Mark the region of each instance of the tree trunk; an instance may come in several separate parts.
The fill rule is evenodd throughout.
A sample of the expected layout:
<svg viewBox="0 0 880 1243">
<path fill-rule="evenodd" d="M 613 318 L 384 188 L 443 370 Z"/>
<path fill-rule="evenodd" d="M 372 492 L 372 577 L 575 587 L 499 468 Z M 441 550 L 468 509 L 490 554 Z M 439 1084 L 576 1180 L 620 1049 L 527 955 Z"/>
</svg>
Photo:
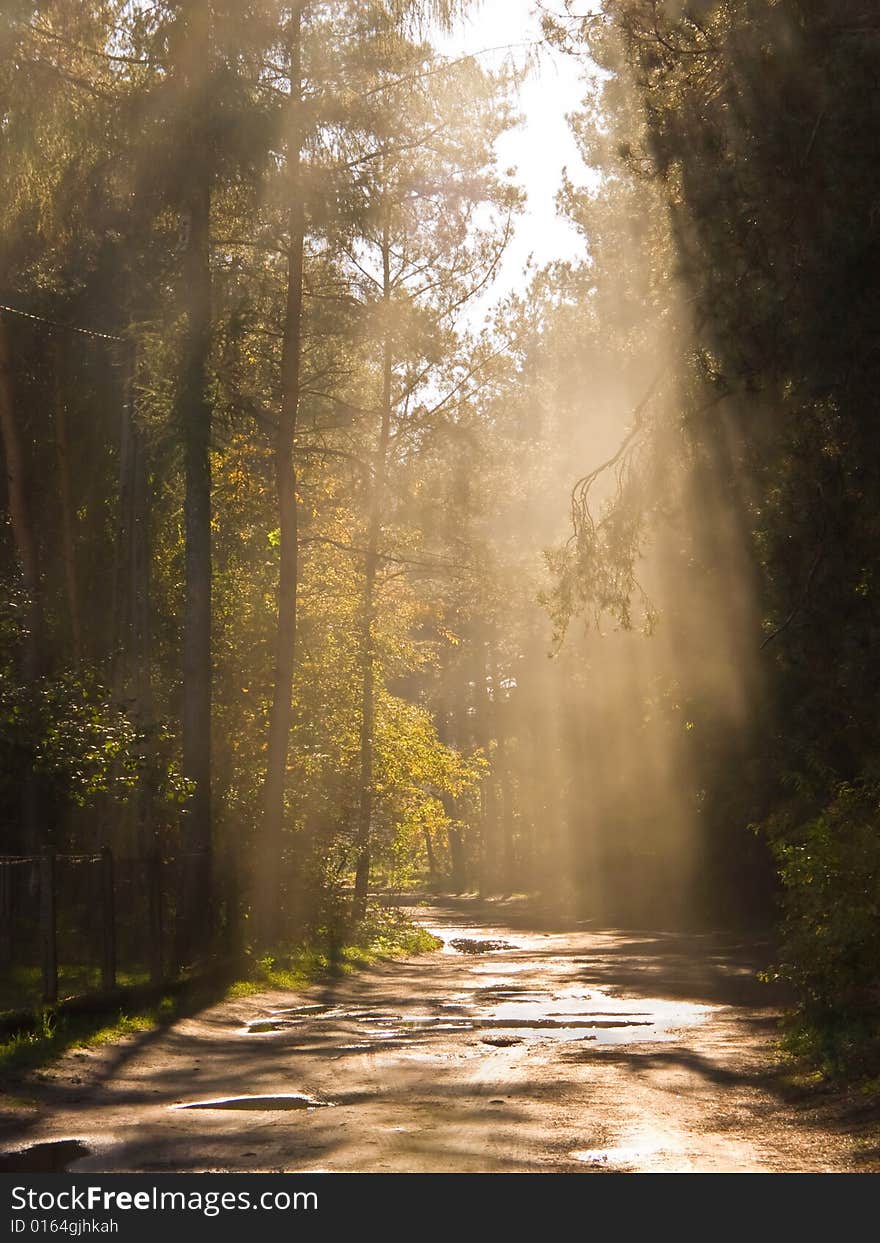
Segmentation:
<svg viewBox="0 0 880 1243">
<path fill-rule="evenodd" d="M 490 728 L 495 741 L 496 768 L 500 806 L 499 810 L 500 856 L 498 866 L 502 890 L 508 893 L 514 889 L 516 868 L 514 835 L 515 831 L 515 818 L 508 736 L 502 718 L 505 714 L 502 709 L 501 684 L 496 653 L 493 646 L 490 650 L 489 667 L 492 685 L 492 698 L 490 702 Z"/>
<path fill-rule="evenodd" d="M 489 767 L 481 782 L 480 891 L 491 893 L 497 891 L 499 856 L 499 809 L 496 779 L 497 756 L 492 747 L 494 735 L 492 724 L 493 706 L 487 682 L 486 650 L 481 628 L 477 627 L 473 636 L 472 655 L 472 670 L 474 697 L 473 727 L 475 744 L 483 751 Z"/>
<path fill-rule="evenodd" d="M 450 859 L 450 886 L 454 893 L 464 892 L 466 885 L 466 864 L 463 831 L 457 822 L 460 820 L 460 809 L 458 801 L 451 793 L 444 791 L 441 795 L 441 801 L 446 815 L 450 822 L 446 832 Z M 441 670 L 441 685 L 443 689 L 436 706 L 436 726 L 438 739 L 446 746 L 455 748 L 457 744 L 455 726 L 455 714 L 449 707 L 446 697 L 449 693 L 449 673 L 447 660 L 445 658 Z"/>
<path fill-rule="evenodd" d="M 21 571 L 23 586 L 28 598 L 27 632 L 24 653 L 24 675 L 27 681 L 34 681 L 42 672 L 42 646 L 41 642 L 42 620 L 40 605 L 40 582 L 37 545 L 28 502 L 23 450 L 18 428 L 12 387 L 11 366 L 6 326 L 0 314 L 0 429 L 2 433 L 7 475 L 7 497 L 12 531 Z"/>
<path fill-rule="evenodd" d="M 134 455 L 132 405 L 132 378 L 129 357 L 124 359 L 123 394 L 120 420 L 118 458 L 118 494 L 112 581 L 111 614 L 112 686 L 114 700 L 121 704 L 128 694 L 131 644 L 130 640 L 131 608 L 128 571 L 131 563 L 131 530 L 134 471 Z"/>
<path fill-rule="evenodd" d="M 426 824 L 423 829 L 428 868 L 429 881 L 432 886 L 435 884 L 437 875 L 436 868 L 436 863 L 431 832 L 429 827 Z"/>
<path fill-rule="evenodd" d="M 130 641 L 129 667 L 133 718 L 146 740 L 146 761 L 138 790 L 135 852 L 143 857 L 151 857 L 156 850 L 154 811 L 156 773 L 153 736 L 155 717 L 153 697 L 151 651 L 151 490 L 147 439 L 138 420 L 135 402 L 137 359 L 135 342 L 131 341 L 125 345 L 126 389 L 125 399 L 131 447 L 130 509 L 127 520 L 129 557 Z"/>
<path fill-rule="evenodd" d="M 67 418 L 67 408 L 61 375 L 62 353 L 60 348 L 55 349 L 55 441 L 61 517 L 61 549 L 71 634 L 71 649 L 75 663 L 79 664 L 82 654 L 82 633 L 74 534 L 75 512 L 72 496 L 70 461 L 70 445 Z"/>
<path fill-rule="evenodd" d="M 152 690 L 150 636 L 150 485 L 147 441 L 134 407 L 137 358 L 135 342 L 131 339 L 122 347 L 123 395 L 120 424 L 118 509 L 114 558 L 112 612 L 112 687 L 115 701 L 124 707 L 146 739 L 145 759 L 135 803 L 113 812 L 115 840 L 120 844 L 123 827 L 130 835 L 130 850 L 143 857 L 153 852 L 153 807 L 155 771 L 151 758 L 154 715 Z"/>
<path fill-rule="evenodd" d="M 13 537 L 21 571 L 22 583 L 27 598 L 22 666 L 23 681 L 32 688 L 44 671 L 42 606 L 37 545 L 28 501 L 23 449 L 16 416 L 12 382 L 10 354 L 6 326 L 0 314 L 0 434 L 3 442 L 7 481 L 7 500 Z M 30 765 L 23 776 L 21 787 L 24 850 L 35 851 L 45 842 L 44 805 L 41 780 Z"/>
<path fill-rule="evenodd" d="M 390 256 L 390 231 L 386 220 L 383 230 L 382 247 L 383 281 L 382 294 L 384 310 L 383 372 L 380 434 L 375 456 L 368 528 L 360 643 L 362 678 L 360 745 L 359 803 L 356 834 L 356 867 L 353 912 L 354 919 L 362 919 L 365 912 L 370 869 L 372 820 L 374 799 L 373 782 L 375 727 L 375 596 L 386 472 L 392 413 L 392 345 L 390 315 L 391 287 Z"/>
<path fill-rule="evenodd" d="M 181 201 L 182 263 L 181 280 L 184 302 L 185 328 L 177 400 L 178 425 L 182 430 L 184 454 L 185 591 L 183 649 L 182 771 L 193 787 L 184 811 L 181 839 L 181 867 L 177 935 L 178 959 L 183 963 L 204 947 L 210 931 L 211 817 L 211 700 L 212 686 L 211 611 L 212 570 L 211 555 L 211 483 L 210 450 L 212 411 L 207 390 L 207 372 L 211 338 L 211 277 L 209 239 L 212 172 L 207 154 L 209 139 L 200 123 L 205 106 L 195 80 L 210 52 L 211 6 L 206 0 L 195 0 L 188 6 L 182 60 L 183 98 L 192 118 L 184 168 L 185 181 Z"/>
<path fill-rule="evenodd" d="M 296 495 L 295 441 L 300 397 L 300 387 L 305 217 L 302 197 L 300 111 L 302 84 L 301 51 L 302 3 L 293 9 L 289 55 L 291 102 L 291 134 L 288 147 L 289 241 L 285 321 L 282 354 L 282 384 L 281 407 L 275 446 L 275 467 L 280 539 L 279 544 L 280 563 L 277 590 L 277 619 L 273 700 L 269 725 L 266 775 L 264 787 L 264 828 L 258 870 L 260 880 L 257 906 L 258 933 L 263 944 L 271 944 L 279 935 L 283 857 L 283 830 L 295 663 L 298 568 L 298 521 Z"/>
<path fill-rule="evenodd" d="M 467 875 L 464 839 L 461 829 L 455 826 L 450 826 L 448 830 L 448 838 L 451 870 L 450 881 L 452 893 L 463 893 L 467 886 Z"/>
<path fill-rule="evenodd" d="M 136 415 L 134 392 L 137 362 L 134 343 L 127 347 L 127 400 L 132 431 L 133 457 L 131 500 L 131 565 L 130 569 L 131 619 L 131 634 L 133 653 L 133 681 L 135 714 L 140 723 L 147 727 L 152 726 L 154 715 L 151 660 L 151 489 L 147 439 Z"/>
</svg>

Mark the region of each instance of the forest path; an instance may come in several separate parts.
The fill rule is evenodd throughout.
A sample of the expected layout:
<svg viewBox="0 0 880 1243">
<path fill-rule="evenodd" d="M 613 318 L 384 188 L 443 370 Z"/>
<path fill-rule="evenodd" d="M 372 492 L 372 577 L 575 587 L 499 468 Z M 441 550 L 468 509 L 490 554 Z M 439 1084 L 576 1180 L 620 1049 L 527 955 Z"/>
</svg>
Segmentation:
<svg viewBox="0 0 880 1243">
<path fill-rule="evenodd" d="M 391 963 L 300 993 L 266 993 L 217 1005 L 172 1027 L 104 1049 L 71 1052 L 42 1080 L 30 1105 L 20 1102 L 1 1128 L 6 1150 L 76 1140 L 82 1147 L 36 1148 L 27 1169 L 60 1153 L 73 1171 L 784 1171 L 877 1170 L 879 1154 L 839 1128 L 830 1129 L 814 1105 L 783 1101 L 768 1073 L 778 1018 L 754 976 L 755 960 L 731 938 L 578 930 L 543 932 L 499 922 L 500 910 L 462 903 L 423 909 L 418 918 L 446 942 L 439 953 Z"/>
</svg>

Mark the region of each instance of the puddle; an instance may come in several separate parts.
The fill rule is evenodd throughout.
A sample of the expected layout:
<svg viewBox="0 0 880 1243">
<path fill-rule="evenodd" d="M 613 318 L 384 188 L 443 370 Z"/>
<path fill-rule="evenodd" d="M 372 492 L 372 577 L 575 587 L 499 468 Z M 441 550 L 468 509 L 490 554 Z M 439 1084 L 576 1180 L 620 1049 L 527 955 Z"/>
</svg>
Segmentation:
<svg viewBox="0 0 880 1243">
<path fill-rule="evenodd" d="M 502 979 L 491 987 L 476 989 L 472 994 L 471 1014 L 477 1028 L 534 1034 L 539 1038 L 558 1040 L 584 1040 L 583 1030 L 594 1032 L 597 1044 L 616 1045 L 637 1042 L 668 1042 L 677 1038 L 676 1034 L 680 1029 L 702 1021 L 709 1009 L 705 1006 L 661 999 L 638 999 L 635 1004 L 632 998 L 617 998 L 597 990 L 586 992 L 580 987 L 566 987 L 559 983 L 545 993 L 537 989 L 512 987 Z"/>
<path fill-rule="evenodd" d="M 479 988 L 475 995 L 482 1000 L 494 1001 L 537 1002 L 546 1003 L 548 999 L 547 994 L 536 990 L 529 990 L 514 988 L 493 987 Z"/>
<path fill-rule="evenodd" d="M 433 1019 L 423 1024 L 420 1020 L 406 1020 L 406 1023 L 411 1025 L 416 1028 L 423 1026 L 430 1029 L 431 1032 L 452 1032 L 471 1031 L 480 1025 L 478 1021 L 471 1020 L 454 1022 Z"/>
<path fill-rule="evenodd" d="M 309 1109 L 329 1106 L 329 1102 L 301 1094 L 279 1094 L 275 1095 L 249 1095 L 180 1104 L 171 1107 L 178 1109 L 201 1109 L 259 1111 L 275 1111 Z"/>
<path fill-rule="evenodd" d="M 508 1035 L 515 1038 L 515 1043 L 531 1043 L 552 1041 L 571 1044 L 587 1042 L 594 1042 L 601 1044 L 631 1043 L 634 1039 L 645 1040 L 664 1039 L 653 1035 L 651 1032 L 641 1033 L 636 1037 L 630 1032 L 615 1032 L 604 1030 L 598 1033 L 584 1031 L 588 1024 L 580 1027 L 564 1026 L 555 1027 L 545 1026 L 541 1027 L 524 1025 L 516 1027 L 506 1024 L 499 1024 L 500 1035 Z M 493 1024 L 483 1024 L 487 1028 L 492 1029 Z"/>
<path fill-rule="evenodd" d="M 293 1041 L 318 1039 L 332 1028 L 332 1052 L 339 1056 L 372 1052 L 386 1056 L 413 1045 L 421 1050 L 445 1047 L 443 1043 L 502 1049 L 550 1042 L 567 1043 L 584 1055 L 590 1047 L 672 1042 L 681 1038 L 682 1030 L 702 1021 L 714 1007 L 661 998 L 623 996 L 586 982 L 568 954 L 536 960 L 531 950 L 546 955 L 546 942 L 534 938 L 509 941 L 506 928 L 462 925 L 435 930 L 444 934 L 443 952 L 471 959 L 458 970 L 456 990 L 421 997 L 386 994 L 383 1000 L 393 1010 L 377 1005 L 314 1002 L 270 1011 L 246 1024 L 246 1034 L 267 1037 L 290 1026 L 299 1029 Z"/>
<path fill-rule="evenodd" d="M 79 1140 L 67 1140 L 39 1143 L 24 1149 L 0 1154 L 0 1173 L 66 1173 L 74 1162 L 90 1154 L 91 1150 Z"/>
<path fill-rule="evenodd" d="M 435 1035 L 486 1032 L 480 1042 L 498 1047 L 508 1047 L 537 1039 L 574 1042 L 590 1040 L 603 1044 L 617 1044 L 639 1040 L 664 1041 L 672 1038 L 664 1025 L 649 1017 L 636 1017 L 649 1012 L 578 1011 L 573 1013 L 562 1010 L 554 1013 L 551 1003 L 530 1002 L 526 1004 L 505 1003 L 491 1008 L 488 1013 L 472 1006 L 468 1015 L 449 1019 L 442 1015 L 414 1014 L 395 1021 L 397 1016 L 375 1015 L 357 1020 L 368 1027 L 372 1042 L 339 1046 L 342 1051 L 360 1052 L 387 1046 L 408 1036 L 424 1042 Z"/>
<path fill-rule="evenodd" d="M 332 1006 L 325 1004 L 314 1003 L 300 1005 L 295 1007 L 283 1008 L 270 1011 L 274 1015 L 295 1015 L 310 1016 L 327 1013 L 334 1010 L 338 1010 L 338 1007 Z"/>
<path fill-rule="evenodd" d="M 565 1029 L 569 1030 L 586 1029 L 607 1029 L 641 1027 L 653 1027 L 653 1022 L 646 1020 L 635 1021 L 585 1018 L 566 1015 L 557 1017 L 516 1019 L 508 1017 L 478 1020 L 476 1025 L 482 1028 L 489 1028 L 547 1030 Z"/>
<path fill-rule="evenodd" d="M 397 1021 L 399 1025 L 405 1027 L 428 1028 L 434 1031 L 446 1031 L 471 1030 L 476 1020 L 473 1014 L 460 1018 L 433 1015 L 415 1014 L 404 1016 L 388 1016 Z"/>
<path fill-rule="evenodd" d="M 338 1006 L 321 1006 L 284 1009 L 274 1009 L 269 1012 L 269 1017 L 274 1020 L 294 1024 L 300 1024 L 312 1020 L 333 1020 L 339 1018 L 349 1018 L 354 1012 L 345 1010 Z"/>
<path fill-rule="evenodd" d="M 340 1054 L 386 1050 L 429 1041 L 431 1037 L 464 1033 L 485 1033 L 480 1043 L 500 1048 L 538 1041 L 581 1043 L 588 1041 L 607 1046 L 643 1042 L 671 1042 L 680 1028 L 702 1021 L 708 1007 L 659 999 L 639 1000 L 644 1008 L 633 1010 L 633 999 L 617 998 L 595 990 L 590 992 L 558 982 L 545 992 L 531 986 L 518 987 L 502 976 L 490 985 L 454 995 L 448 1002 L 435 999 L 436 1009 L 428 1012 L 386 1012 L 361 1008 L 317 1007 L 295 1019 L 273 1017 L 250 1022 L 247 1034 L 269 1034 L 294 1026 L 302 1029 L 310 1018 L 321 1024 L 328 1019 L 359 1026 L 366 1037 L 336 1047 Z"/>
<path fill-rule="evenodd" d="M 469 954 L 481 954 L 516 948 L 513 944 L 502 939 L 488 939 L 454 938 L 447 943 L 460 953 Z"/>
<path fill-rule="evenodd" d="M 371 1034 L 384 1040 L 390 1037 L 400 1037 L 418 1032 L 422 1032 L 427 1035 L 435 1033 L 448 1033 L 473 1030 L 475 1026 L 479 1026 L 479 1020 L 472 1017 L 458 1019 L 449 1018 L 445 1015 L 423 1015 L 375 1014 L 358 1017 L 357 1023 L 368 1026 Z"/>
</svg>

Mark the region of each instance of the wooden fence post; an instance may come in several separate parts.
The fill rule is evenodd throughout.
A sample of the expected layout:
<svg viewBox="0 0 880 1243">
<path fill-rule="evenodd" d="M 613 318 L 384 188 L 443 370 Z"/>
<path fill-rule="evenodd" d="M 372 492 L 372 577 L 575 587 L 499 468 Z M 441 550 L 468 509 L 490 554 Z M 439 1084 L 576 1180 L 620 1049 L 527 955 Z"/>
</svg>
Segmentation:
<svg viewBox="0 0 880 1243">
<path fill-rule="evenodd" d="M 12 869 L 14 865 L 11 861 L 0 863 L 0 960 L 4 965 L 12 962 L 12 893 L 13 889 L 12 880 Z"/>
<path fill-rule="evenodd" d="M 58 990 L 57 935 L 56 920 L 55 857 L 55 851 L 48 847 L 42 847 L 39 869 L 40 883 L 40 926 L 43 985 L 43 998 L 46 1003 L 57 1002 Z"/>
<path fill-rule="evenodd" d="M 102 987 L 104 991 L 112 991 L 116 985 L 116 943 L 113 857 L 111 848 L 105 845 L 101 852 L 101 877 L 103 924 L 102 969 Z"/>
<path fill-rule="evenodd" d="M 146 859 L 149 912 L 149 962 L 151 983 L 158 984 L 164 979 L 163 967 L 163 921 L 162 898 L 162 862 L 160 850 L 153 850 Z"/>
</svg>

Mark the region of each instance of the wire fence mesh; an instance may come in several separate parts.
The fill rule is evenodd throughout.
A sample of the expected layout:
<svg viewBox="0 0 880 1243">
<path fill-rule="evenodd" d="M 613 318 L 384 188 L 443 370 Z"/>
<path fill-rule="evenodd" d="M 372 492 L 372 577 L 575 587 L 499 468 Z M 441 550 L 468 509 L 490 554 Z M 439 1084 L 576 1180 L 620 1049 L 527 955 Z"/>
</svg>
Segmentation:
<svg viewBox="0 0 880 1243">
<path fill-rule="evenodd" d="M 91 855 L 43 851 L 40 855 L 0 856 L 0 1011 L 24 1009 L 38 1003 L 112 988 L 161 981 L 172 952 L 169 936 L 173 861 L 155 855 L 147 857 L 117 857 L 107 848 Z"/>
</svg>

